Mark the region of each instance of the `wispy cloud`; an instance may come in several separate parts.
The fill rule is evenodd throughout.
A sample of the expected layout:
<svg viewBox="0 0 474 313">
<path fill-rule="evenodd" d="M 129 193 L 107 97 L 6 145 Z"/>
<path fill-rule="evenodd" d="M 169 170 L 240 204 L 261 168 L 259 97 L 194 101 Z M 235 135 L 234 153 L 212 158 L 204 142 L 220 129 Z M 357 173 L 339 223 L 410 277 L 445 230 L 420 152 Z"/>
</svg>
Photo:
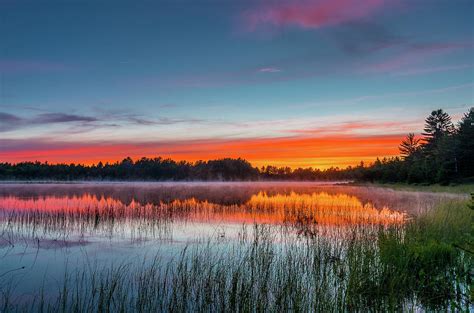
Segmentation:
<svg viewBox="0 0 474 313">
<path fill-rule="evenodd" d="M 170 125 L 184 123 L 194 124 L 195 123 L 204 123 L 208 121 L 206 120 L 194 118 L 181 117 L 183 118 L 174 118 L 162 116 L 145 116 L 142 114 L 138 114 L 130 110 L 110 109 L 94 108 L 94 110 L 98 119 L 104 121 L 113 121 L 125 123 L 129 124 L 133 124 L 146 126 L 161 125 Z M 172 108 L 177 106 L 171 104 L 167 104 L 163 105 L 159 105 L 158 108 Z"/>
<path fill-rule="evenodd" d="M 5 124 L 17 123 L 21 121 L 22 119 L 14 115 L 7 113 L 0 112 L 0 125 Z"/>
<path fill-rule="evenodd" d="M 266 67 L 258 69 L 258 72 L 261 73 L 274 73 L 281 72 L 281 69 L 274 67 Z"/>
<path fill-rule="evenodd" d="M 186 124 L 190 124 L 206 122 L 206 120 L 193 118 L 172 118 L 164 117 L 152 118 L 148 119 L 139 117 L 132 115 L 131 116 L 127 116 L 125 120 L 131 123 L 148 126 L 155 125 L 167 125 L 182 124 L 180 123 Z"/>
<path fill-rule="evenodd" d="M 371 15 L 384 6 L 387 1 L 381 0 L 367 0 L 363 1 L 353 0 L 330 0 L 298 1 L 288 2 L 274 2 L 246 11 L 243 16 L 246 29 L 250 31 L 254 31 L 261 27 L 271 26 L 275 27 L 290 26 L 294 26 L 307 29 L 336 25 L 361 19 Z"/>
<path fill-rule="evenodd" d="M 0 132 L 9 131 L 33 126 L 53 124 L 68 123 L 89 123 L 99 121 L 93 117 L 70 114 L 58 113 L 43 113 L 29 118 L 25 118 L 14 115 L 8 113 L 0 112 Z"/>
<path fill-rule="evenodd" d="M 0 112 L 0 132 L 10 131 L 18 129 L 31 127 L 35 126 L 57 124 L 67 124 L 75 127 L 69 130 L 73 133 L 85 132 L 102 127 L 115 127 L 124 126 L 124 124 L 131 124 L 143 126 L 164 125 L 184 124 L 203 123 L 207 121 L 194 118 L 170 118 L 166 117 L 146 118 L 136 114 L 119 112 L 104 114 L 99 114 L 95 117 L 83 115 L 59 113 L 43 113 L 27 118 L 22 117 L 8 113 Z"/>
<path fill-rule="evenodd" d="M 407 132 L 416 132 L 421 122 L 419 119 L 413 119 L 415 120 L 401 121 L 368 120 L 357 120 L 334 123 L 330 125 L 312 128 L 289 130 L 292 132 L 297 134 L 320 137 L 329 136 L 350 136 L 373 135 L 379 133 L 383 133 L 387 135 L 400 134 Z"/>
<path fill-rule="evenodd" d="M 77 115 L 72 114 L 56 113 L 44 113 L 38 115 L 28 121 L 37 124 L 44 124 L 59 123 L 82 122 L 91 122 L 98 121 L 98 119 L 94 117 Z"/>
</svg>

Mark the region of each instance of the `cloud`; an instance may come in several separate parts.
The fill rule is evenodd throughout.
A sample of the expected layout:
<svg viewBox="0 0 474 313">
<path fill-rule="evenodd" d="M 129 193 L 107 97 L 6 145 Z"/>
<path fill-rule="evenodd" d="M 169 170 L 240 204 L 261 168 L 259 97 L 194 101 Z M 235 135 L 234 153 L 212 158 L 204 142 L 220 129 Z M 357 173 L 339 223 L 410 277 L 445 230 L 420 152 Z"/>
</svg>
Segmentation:
<svg viewBox="0 0 474 313">
<path fill-rule="evenodd" d="M 14 115 L 7 113 L 0 112 L 0 132 L 8 131 L 12 129 L 17 125 L 21 124 L 22 123 L 22 119 Z"/>
<path fill-rule="evenodd" d="M 21 119 L 18 117 L 14 115 L 7 113 L 0 112 L 0 122 L 3 123 L 10 123 L 19 122 Z"/>
<path fill-rule="evenodd" d="M 290 26 L 294 26 L 306 29 L 311 29 L 341 24 L 365 18 L 373 14 L 384 5 L 388 1 L 380 0 L 366 0 L 362 1 L 356 0 L 333 0 L 299 1 L 298 0 L 291 2 L 273 3 L 256 8 L 245 12 L 243 16 L 244 22 L 247 30 L 254 31 L 260 27 L 271 26 L 275 27 Z"/>
<path fill-rule="evenodd" d="M 118 127 L 130 124 L 145 126 L 185 124 L 206 123 L 210 121 L 194 118 L 171 118 L 167 117 L 145 118 L 140 115 L 128 112 L 108 110 L 109 111 L 98 110 L 95 117 L 83 115 L 59 113 L 41 113 L 29 118 L 25 118 L 8 113 L 0 112 L 0 132 L 4 132 L 24 128 L 41 125 L 62 124 L 67 124 L 72 126 L 67 132 L 75 134 L 92 130 L 103 127 Z"/>
<path fill-rule="evenodd" d="M 81 122 L 91 122 L 98 121 L 98 119 L 93 117 L 76 115 L 60 113 L 45 113 L 37 115 L 34 119 L 30 121 L 36 124 L 43 124 L 58 123 Z"/>
<path fill-rule="evenodd" d="M 278 68 L 274 67 L 266 67 L 258 69 L 258 72 L 261 73 L 275 73 L 280 72 L 282 71 Z"/>
<path fill-rule="evenodd" d="M 126 121 L 130 122 L 135 124 L 148 126 L 155 125 L 171 125 L 183 123 L 189 124 L 192 123 L 197 123 L 206 122 L 206 120 L 201 119 L 189 118 L 177 119 L 165 117 L 161 117 L 153 119 L 147 119 L 139 117 L 135 115 L 131 115 L 126 117 Z"/>
<path fill-rule="evenodd" d="M 93 117 L 70 114 L 58 113 L 45 113 L 39 114 L 30 118 L 25 118 L 14 115 L 8 113 L 0 112 L 0 132 L 11 131 L 17 129 L 40 125 L 45 125 L 63 123 L 80 123 L 89 124 L 98 121 L 98 119 Z"/>
<path fill-rule="evenodd" d="M 405 121 L 379 121 L 357 120 L 338 123 L 334 123 L 330 126 L 326 126 L 306 129 L 300 129 L 290 130 L 290 132 L 303 135 L 307 135 L 320 137 L 327 136 L 344 136 L 353 135 L 351 136 L 372 135 L 375 133 L 394 134 L 399 134 L 407 132 L 416 132 L 420 124 L 420 120 L 416 119 Z"/>
</svg>

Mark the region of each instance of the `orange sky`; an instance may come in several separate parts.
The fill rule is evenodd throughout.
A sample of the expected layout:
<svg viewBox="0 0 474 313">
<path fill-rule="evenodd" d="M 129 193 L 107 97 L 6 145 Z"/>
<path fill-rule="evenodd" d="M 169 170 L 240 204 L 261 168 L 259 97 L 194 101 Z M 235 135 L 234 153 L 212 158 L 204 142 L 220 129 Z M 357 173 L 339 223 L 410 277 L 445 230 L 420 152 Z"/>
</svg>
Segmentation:
<svg viewBox="0 0 474 313">
<path fill-rule="evenodd" d="M 398 146 L 404 135 L 362 136 L 341 135 L 321 137 L 299 136 L 272 138 L 224 139 L 190 140 L 170 142 L 98 143 L 44 142 L 25 143 L 21 146 L 0 151 L 0 158 L 1 162 L 42 161 L 48 161 L 52 163 L 69 162 L 89 164 L 100 162 L 115 162 L 129 156 L 135 159 L 142 157 L 152 157 L 159 156 L 176 160 L 186 160 L 190 161 L 214 159 L 228 157 L 235 158 L 239 157 L 249 160 L 254 166 L 271 165 L 297 167 L 317 167 L 322 169 L 334 166 L 344 167 L 358 164 L 362 161 L 366 162 L 372 162 L 378 157 L 393 156 L 398 154 Z"/>
</svg>

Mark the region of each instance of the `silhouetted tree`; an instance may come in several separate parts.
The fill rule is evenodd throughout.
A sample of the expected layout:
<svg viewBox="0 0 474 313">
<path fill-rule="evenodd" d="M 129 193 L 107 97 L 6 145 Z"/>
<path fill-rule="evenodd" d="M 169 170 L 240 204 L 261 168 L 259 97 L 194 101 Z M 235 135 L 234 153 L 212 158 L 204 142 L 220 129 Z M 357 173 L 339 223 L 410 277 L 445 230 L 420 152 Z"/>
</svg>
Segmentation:
<svg viewBox="0 0 474 313">
<path fill-rule="evenodd" d="M 415 134 L 413 133 L 409 133 L 399 146 L 399 150 L 403 158 L 406 159 L 413 155 L 419 150 L 420 144 L 419 145 L 420 139 L 415 138 Z"/>
<path fill-rule="evenodd" d="M 457 136 L 458 138 L 458 148 L 459 168 L 459 172 L 463 173 L 466 176 L 474 176 L 474 107 L 471 107 L 467 114 L 466 112 L 459 123 Z"/>
<path fill-rule="evenodd" d="M 452 134 L 454 131 L 454 126 L 449 115 L 441 109 L 433 111 L 425 120 L 424 132 L 425 150 L 429 151 L 436 148 L 441 138 L 448 135 Z"/>
<path fill-rule="evenodd" d="M 454 135 L 455 129 L 450 116 L 441 109 L 439 109 L 432 112 L 425 121 L 423 152 L 426 159 L 427 167 L 426 165 L 427 170 L 431 171 L 431 175 L 425 177 L 429 177 L 431 183 L 438 182 L 447 182 L 452 174 L 456 169 L 456 155 L 454 139 L 450 136 Z"/>
</svg>

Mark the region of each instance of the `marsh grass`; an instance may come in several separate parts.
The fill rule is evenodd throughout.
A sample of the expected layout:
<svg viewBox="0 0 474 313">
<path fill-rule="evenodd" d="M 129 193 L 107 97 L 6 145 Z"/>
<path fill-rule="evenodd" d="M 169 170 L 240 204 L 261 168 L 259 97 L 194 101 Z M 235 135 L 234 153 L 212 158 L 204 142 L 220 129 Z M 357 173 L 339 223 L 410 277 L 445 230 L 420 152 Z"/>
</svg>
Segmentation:
<svg viewBox="0 0 474 313">
<path fill-rule="evenodd" d="M 164 312 L 251 312 L 314 311 L 323 312 L 356 311 L 413 311 L 421 309 L 434 310 L 472 311 L 472 254 L 468 252 L 472 247 L 472 226 L 473 212 L 464 201 L 453 201 L 439 206 L 432 211 L 412 220 L 405 225 L 379 226 L 374 239 L 374 231 L 355 230 L 350 238 L 337 241 L 315 234 L 276 244 L 274 228 L 256 224 L 240 241 L 230 245 L 220 245 L 214 242 L 186 247 L 170 259 L 166 260 L 158 255 L 139 264 L 123 263 L 105 267 L 90 265 L 79 271 L 66 271 L 64 279 L 56 291 L 42 290 L 31 300 L 26 302 L 12 296 L 2 288 L 0 303 L 2 312 Z"/>
<path fill-rule="evenodd" d="M 123 260 L 102 264 L 82 258 L 83 266 L 67 266 L 62 277 L 54 286 L 38 288 L 31 294 L 23 294 L 15 289 L 11 273 L 0 272 L 0 312 L 257 312 L 277 312 L 404 311 L 433 310 L 472 311 L 473 225 L 474 211 L 464 197 L 447 195 L 440 199 L 430 194 L 417 194 L 368 188 L 356 188 L 357 197 L 347 196 L 339 191 L 320 193 L 271 192 L 238 195 L 239 202 L 222 192 L 215 195 L 226 198 L 215 202 L 206 200 L 205 195 L 189 197 L 190 190 L 181 199 L 170 193 L 178 190 L 165 188 L 158 200 L 137 202 L 134 198 L 123 200 L 92 195 L 87 203 L 79 196 L 51 198 L 53 202 L 44 201 L 45 197 L 35 195 L 35 201 L 23 201 L 19 195 L 6 195 L 0 214 L 0 237 L 5 243 L 3 247 L 29 244 L 33 239 L 39 246 L 50 240 L 63 240 L 67 242 L 92 234 L 113 239 L 123 236 L 133 241 L 151 237 L 159 245 L 162 239 L 168 237 L 174 223 L 179 222 L 181 228 L 193 221 L 257 222 L 242 225 L 235 240 L 222 240 L 223 235 L 188 243 L 185 247 L 143 258 L 142 262 Z M 399 209 L 420 206 L 423 213 L 408 220 L 405 214 L 385 208 L 386 198 L 395 199 Z M 152 199 L 150 191 L 144 199 Z"/>
<path fill-rule="evenodd" d="M 379 234 L 378 248 L 384 280 L 383 287 L 393 293 L 399 293 L 416 296 L 420 304 L 429 308 L 449 308 L 453 310 L 463 310 L 462 302 L 467 306 L 463 308 L 468 310 L 468 305 L 473 303 L 468 290 L 472 287 L 472 276 L 473 256 L 471 251 L 473 235 L 472 225 L 474 216 L 474 212 L 470 210 L 466 202 L 452 202 L 442 204 L 434 210 L 419 217 L 414 221 L 406 225 L 402 231 L 393 229 L 387 232 L 383 232 Z"/>
</svg>

